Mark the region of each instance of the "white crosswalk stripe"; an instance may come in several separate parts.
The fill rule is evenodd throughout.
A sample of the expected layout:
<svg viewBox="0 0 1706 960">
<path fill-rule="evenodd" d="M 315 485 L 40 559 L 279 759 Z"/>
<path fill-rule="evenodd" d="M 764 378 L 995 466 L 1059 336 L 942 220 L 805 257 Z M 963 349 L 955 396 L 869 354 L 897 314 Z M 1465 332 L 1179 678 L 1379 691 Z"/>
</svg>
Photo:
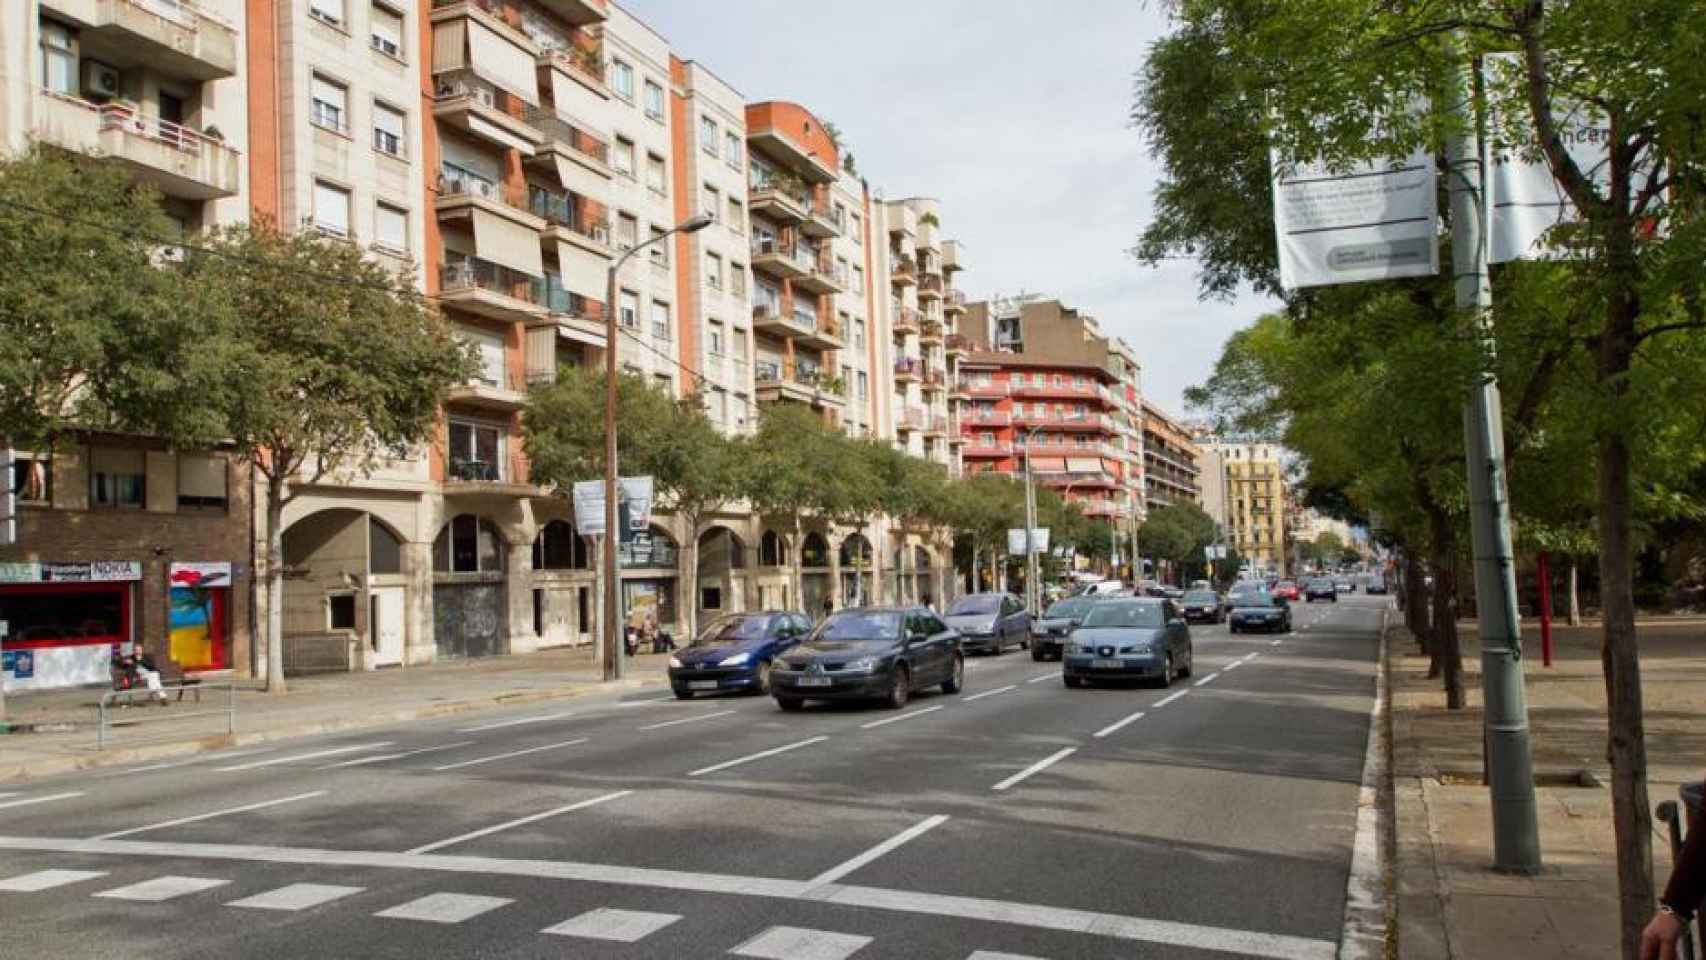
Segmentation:
<svg viewBox="0 0 1706 960">
<path fill-rule="evenodd" d="M 969 955 L 965 960 L 1043 960 L 1034 956 L 985 951 L 980 950 Z"/>
<path fill-rule="evenodd" d="M 281 911 L 297 911 L 320 905 L 361 891 L 365 888 L 307 883 L 296 883 L 246 898 L 230 902 L 228 906 Z"/>
<path fill-rule="evenodd" d="M 540 931 L 546 934 L 629 943 L 635 942 L 682 919 L 680 915 L 602 908 L 585 913 Z"/>
<path fill-rule="evenodd" d="M 758 958 L 762 960 L 844 960 L 871 942 L 872 938 L 864 936 L 776 925 L 730 951 L 730 955 Z"/>
<path fill-rule="evenodd" d="M 100 877 L 106 875 L 106 871 L 86 871 L 49 869 L 0 880 L 0 892 L 36 892 Z"/>
<path fill-rule="evenodd" d="M 181 896 L 227 885 L 230 881 L 222 879 L 175 876 L 163 876 L 146 881 L 93 894 L 99 898 L 146 902 L 160 902 Z"/>
<path fill-rule="evenodd" d="M 455 924 L 510 904 L 513 900 L 506 898 L 450 893 L 435 893 L 376 913 L 378 917 L 413 920 L 445 924 Z"/>
</svg>

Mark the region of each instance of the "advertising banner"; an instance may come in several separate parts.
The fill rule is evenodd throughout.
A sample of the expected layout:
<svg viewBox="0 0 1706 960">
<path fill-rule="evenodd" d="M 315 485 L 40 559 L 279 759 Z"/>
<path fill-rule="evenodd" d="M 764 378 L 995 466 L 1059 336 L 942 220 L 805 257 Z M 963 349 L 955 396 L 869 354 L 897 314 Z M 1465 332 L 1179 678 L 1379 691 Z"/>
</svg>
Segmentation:
<svg viewBox="0 0 1706 960">
<path fill-rule="evenodd" d="M 1336 172 L 1319 163 L 1287 165 L 1276 151 L 1271 156 L 1274 184 L 1275 219 L 1282 285 L 1288 289 L 1324 285 L 1436 274 L 1438 270 L 1436 171 L 1432 157 L 1422 149 L 1400 162 L 1367 162 Z"/>
<path fill-rule="evenodd" d="M 621 542 L 632 543 L 635 533 L 647 533 L 651 522 L 654 493 L 653 477 L 619 478 L 619 521 Z M 577 532 L 584 536 L 602 536 L 605 532 L 605 512 L 604 481 L 597 480 L 576 482 L 572 492 Z"/>
<path fill-rule="evenodd" d="M 142 580 L 142 564 L 138 561 L 82 561 L 78 562 L 14 562 L 0 563 L 0 583 L 91 582 L 112 582 Z"/>
<path fill-rule="evenodd" d="M 1008 530 L 1008 553 L 1022 556 L 1025 554 L 1026 540 L 1024 527 Z M 1032 528 L 1032 546 L 1035 551 L 1045 553 L 1049 550 L 1050 542 L 1050 528 Z"/>
</svg>

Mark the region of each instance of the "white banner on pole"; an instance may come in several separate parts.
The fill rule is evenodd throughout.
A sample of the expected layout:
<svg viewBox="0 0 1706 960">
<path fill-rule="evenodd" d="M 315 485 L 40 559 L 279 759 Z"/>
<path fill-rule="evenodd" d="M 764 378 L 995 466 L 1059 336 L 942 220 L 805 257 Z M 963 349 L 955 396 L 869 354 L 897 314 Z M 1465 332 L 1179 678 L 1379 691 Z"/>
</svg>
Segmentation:
<svg viewBox="0 0 1706 960">
<path fill-rule="evenodd" d="M 651 476 L 619 478 L 619 513 L 620 535 L 623 542 L 630 542 L 636 532 L 643 533 L 649 529 L 652 517 L 652 505 L 654 497 L 654 482 Z M 601 536 L 606 532 L 605 513 L 604 480 L 575 482 L 572 491 L 576 532 L 583 536 Z"/>
<path fill-rule="evenodd" d="M 1008 529 L 1008 553 L 1024 556 L 1026 548 L 1025 528 Z M 1047 553 L 1050 547 L 1050 528 L 1032 528 L 1032 548 L 1038 553 Z"/>
<path fill-rule="evenodd" d="M 1317 162 L 1287 165 L 1275 150 L 1270 156 L 1274 179 L 1274 211 L 1282 285 L 1288 289 L 1323 285 L 1438 274 L 1436 170 L 1432 156 L 1420 149 L 1400 163 L 1364 162 L 1336 172 Z"/>
</svg>

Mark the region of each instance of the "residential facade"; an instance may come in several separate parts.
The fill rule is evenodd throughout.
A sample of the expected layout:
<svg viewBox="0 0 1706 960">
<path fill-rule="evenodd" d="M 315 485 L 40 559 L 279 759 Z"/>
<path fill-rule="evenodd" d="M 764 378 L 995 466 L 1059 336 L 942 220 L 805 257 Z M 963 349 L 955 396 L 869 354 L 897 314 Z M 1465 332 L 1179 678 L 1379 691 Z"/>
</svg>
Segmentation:
<svg viewBox="0 0 1706 960">
<path fill-rule="evenodd" d="M 1146 509 L 1164 505 L 1188 503 L 1201 506 L 1203 496 L 1197 446 L 1186 429 L 1158 406 L 1146 401 L 1142 405 L 1142 453 L 1144 461 L 1144 496 Z"/>
<path fill-rule="evenodd" d="M 1275 444 L 1231 442 L 1210 435 L 1200 435 L 1196 438 L 1199 445 L 1204 507 L 1222 528 L 1225 541 L 1233 546 L 1255 572 L 1283 577 L 1291 571 L 1290 534 L 1287 521 L 1289 496 L 1284 477 L 1284 449 Z"/>
<path fill-rule="evenodd" d="M 8 691 L 106 682 L 113 651 L 141 639 L 155 655 L 168 655 L 192 672 L 248 674 L 252 655 L 250 473 L 224 450 L 174 451 L 151 438 L 84 433 L 58 439 L 50 451 L 10 451 L 4 477 L 17 493 L 16 543 L 0 547 L 0 679 Z M 0 150 L 17 154 L 33 142 L 115 158 L 137 181 L 157 188 L 173 228 L 157 240 L 164 248 L 201 230 L 245 218 L 248 209 L 246 36 L 243 11 L 236 0 L 162 4 L 125 0 L 14 0 L 0 6 Z"/>
</svg>

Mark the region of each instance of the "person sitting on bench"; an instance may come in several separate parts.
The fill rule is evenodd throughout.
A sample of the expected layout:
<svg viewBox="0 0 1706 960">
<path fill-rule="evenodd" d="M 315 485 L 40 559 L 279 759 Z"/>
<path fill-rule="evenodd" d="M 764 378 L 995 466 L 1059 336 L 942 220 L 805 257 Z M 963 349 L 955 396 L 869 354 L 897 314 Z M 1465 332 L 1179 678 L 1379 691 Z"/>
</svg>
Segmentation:
<svg viewBox="0 0 1706 960">
<path fill-rule="evenodd" d="M 151 655 L 147 653 L 141 641 L 133 643 L 131 653 L 119 655 L 118 666 L 129 673 L 133 680 L 141 682 L 161 705 L 167 704 L 168 700 L 161 683 L 160 674 L 155 661 Z"/>
</svg>

